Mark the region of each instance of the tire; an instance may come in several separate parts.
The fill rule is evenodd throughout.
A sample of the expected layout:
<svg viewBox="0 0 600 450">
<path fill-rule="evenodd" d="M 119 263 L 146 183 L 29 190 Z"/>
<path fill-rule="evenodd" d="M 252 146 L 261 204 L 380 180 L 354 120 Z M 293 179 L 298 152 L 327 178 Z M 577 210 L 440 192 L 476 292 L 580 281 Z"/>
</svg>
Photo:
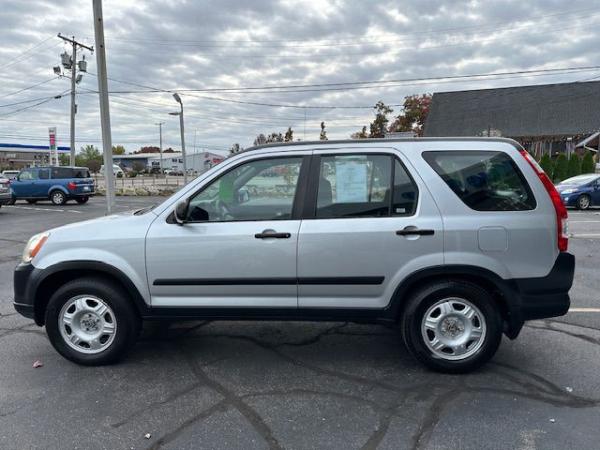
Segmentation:
<svg viewBox="0 0 600 450">
<path fill-rule="evenodd" d="M 436 371 L 446 373 L 466 373 L 477 369 L 487 362 L 496 352 L 500 344 L 502 333 L 502 320 L 495 301 L 489 293 L 477 285 L 457 280 L 438 281 L 415 292 L 409 299 L 401 319 L 401 331 L 404 342 L 412 355 L 427 367 Z M 463 312 L 471 311 L 473 315 L 468 319 Z"/>
<path fill-rule="evenodd" d="M 55 190 L 50 193 L 50 199 L 54 205 L 59 206 L 61 206 L 65 204 L 67 199 L 65 194 L 61 191 L 59 190 Z"/>
<path fill-rule="evenodd" d="M 140 332 L 141 320 L 131 300 L 119 286 L 110 280 L 100 277 L 83 277 L 69 282 L 60 287 L 51 297 L 46 308 L 45 317 L 46 332 L 53 347 L 65 358 L 78 364 L 92 366 L 111 364 L 119 361 L 134 344 Z"/>
<path fill-rule="evenodd" d="M 89 198 L 90 197 L 84 196 L 86 197 L 78 197 L 75 199 L 78 204 L 84 204 L 88 202 Z"/>
<path fill-rule="evenodd" d="M 37 202 L 37 200 L 27 200 L 27 203 L 30 204 L 36 204 Z"/>
<path fill-rule="evenodd" d="M 13 197 L 7 202 L 5 203 L 8 205 L 13 205 L 15 204 L 17 199 L 16 198 L 15 196 L 11 196 Z"/>
<path fill-rule="evenodd" d="M 582 194 L 577 200 L 576 205 L 577 209 L 582 210 L 588 210 L 591 205 L 591 200 L 589 196 L 585 194 Z"/>
</svg>

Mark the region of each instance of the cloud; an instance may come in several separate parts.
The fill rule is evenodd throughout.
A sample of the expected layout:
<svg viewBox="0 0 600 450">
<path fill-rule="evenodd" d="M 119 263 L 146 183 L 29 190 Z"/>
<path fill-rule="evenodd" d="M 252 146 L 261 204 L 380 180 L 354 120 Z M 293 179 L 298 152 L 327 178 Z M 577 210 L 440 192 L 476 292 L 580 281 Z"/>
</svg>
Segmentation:
<svg viewBox="0 0 600 450">
<path fill-rule="evenodd" d="M 399 79 L 591 64 L 599 57 L 598 41 L 600 14 L 585 0 L 482 1 L 408 0 L 404 2 L 258 0 L 162 1 L 104 0 L 104 9 L 110 91 L 144 91 L 138 84 L 167 90 L 333 83 L 385 79 Z M 307 110 L 248 105 L 231 101 L 305 105 L 373 105 L 377 100 L 399 105 L 406 94 L 550 82 L 574 81 L 600 75 L 600 71 L 550 76 L 447 83 L 413 83 L 409 85 L 359 90 L 281 93 L 183 93 L 188 148 L 225 150 L 235 142 L 248 147 L 257 134 L 294 128 L 296 137 L 318 139 L 320 121 L 326 121 L 329 138 L 345 138 L 371 120 L 371 109 Z M 0 105 L 40 98 L 48 98 L 69 89 L 69 79 L 60 78 L 13 95 L 19 90 L 50 78 L 64 46 L 55 33 L 75 36 L 80 41 L 94 45 L 91 2 L 40 0 L 28 1 L 4 0 L 0 14 L 0 57 L 3 62 L 0 89 Z M 158 121 L 164 121 L 164 146 L 179 147 L 178 119 L 167 113 L 178 109 L 169 92 L 111 94 L 111 117 L 114 144 L 123 144 L 130 152 L 142 145 L 158 144 Z M 45 142 L 48 126 L 57 126 L 60 145 L 68 145 L 69 95 L 15 114 L 20 106 L 0 107 L 0 142 Z M 84 51 L 90 71 L 79 86 L 77 124 L 77 145 L 101 144 L 97 93 L 95 56 Z M 206 96 L 225 98 L 231 102 L 210 99 Z"/>
</svg>

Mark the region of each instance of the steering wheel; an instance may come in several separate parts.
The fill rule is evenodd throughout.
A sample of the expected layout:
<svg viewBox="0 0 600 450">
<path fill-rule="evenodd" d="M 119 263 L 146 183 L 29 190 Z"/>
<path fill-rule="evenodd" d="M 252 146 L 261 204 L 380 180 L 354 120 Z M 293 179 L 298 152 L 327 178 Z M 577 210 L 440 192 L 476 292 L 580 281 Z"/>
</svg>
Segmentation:
<svg viewBox="0 0 600 450">
<path fill-rule="evenodd" d="M 233 217 L 228 207 L 225 202 L 220 199 L 216 199 L 214 203 L 216 209 L 221 217 L 221 219 L 232 219 Z"/>
</svg>

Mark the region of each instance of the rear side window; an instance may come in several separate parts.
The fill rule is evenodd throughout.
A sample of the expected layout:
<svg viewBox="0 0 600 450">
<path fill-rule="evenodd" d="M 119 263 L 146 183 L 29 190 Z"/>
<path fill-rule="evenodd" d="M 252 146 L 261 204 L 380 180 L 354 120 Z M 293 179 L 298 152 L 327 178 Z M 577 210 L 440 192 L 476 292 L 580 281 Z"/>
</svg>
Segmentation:
<svg viewBox="0 0 600 450">
<path fill-rule="evenodd" d="M 526 180 L 514 161 L 505 152 L 489 151 L 432 151 L 422 153 L 427 162 L 462 201 L 471 208 L 478 211 L 518 211 L 531 210 L 536 207 L 536 201 Z"/>
<path fill-rule="evenodd" d="M 88 170 L 84 168 L 79 168 L 57 167 L 52 167 L 52 179 L 59 179 L 82 178 L 87 178 L 90 176 Z"/>
<path fill-rule="evenodd" d="M 372 154 L 352 154 L 349 155 L 321 156 L 320 161 L 319 176 L 317 197 L 316 218 L 385 217 L 392 215 L 411 215 L 415 212 L 417 200 L 417 188 L 401 163 L 390 155 Z"/>
</svg>

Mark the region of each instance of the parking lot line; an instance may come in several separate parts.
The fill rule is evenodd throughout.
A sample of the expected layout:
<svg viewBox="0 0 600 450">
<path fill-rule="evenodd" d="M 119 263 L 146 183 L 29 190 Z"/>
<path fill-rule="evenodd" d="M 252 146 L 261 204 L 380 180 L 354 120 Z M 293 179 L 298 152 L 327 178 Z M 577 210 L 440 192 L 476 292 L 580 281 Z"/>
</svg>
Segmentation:
<svg viewBox="0 0 600 450">
<path fill-rule="evenodd" d="M 83 212 L 81 211 L 71 210 L 67 210 L 51 208 L 28 207 L 27 206 L 6 205 L 7 208 L 15 208 L 28 210 L 41 211 L 62 212 L 70 212 L 80 214 Z"/>
<path fill-rule="evenodd" d="M 600 308 L 588 308 L 582 307 L 584 308 L 570 308 L 568 312 L 581 313 L 591 312 L 596 313 L 600 313 Z"/>
<path fill-rule="evenodd" d="M 571 234 L 570 237 L 575 238 L 600 238 L 600 234 L 599 233 L 591 234 L 581 234 L 577 233 L 579 234 Z"/>
</svg>

